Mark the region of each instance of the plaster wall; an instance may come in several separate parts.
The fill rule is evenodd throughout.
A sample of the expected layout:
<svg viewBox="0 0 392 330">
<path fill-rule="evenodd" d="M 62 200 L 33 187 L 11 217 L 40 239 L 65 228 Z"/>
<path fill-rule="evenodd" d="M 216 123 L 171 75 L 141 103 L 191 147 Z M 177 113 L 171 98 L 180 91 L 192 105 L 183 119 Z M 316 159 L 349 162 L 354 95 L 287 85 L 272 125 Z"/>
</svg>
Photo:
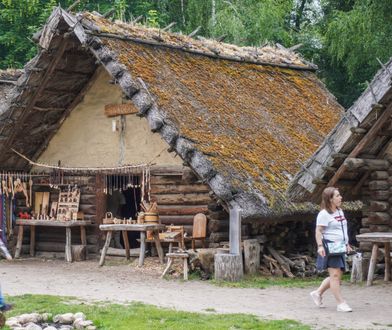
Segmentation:
<svg viewBox="0 0 392 330">
<path fill-rule="evenodd" d="M 104 105 L 109 104 L 122 104 L 122 90 L 117 86 L 109 83 L 111 78 L 105 70 L 101 68 L 99 74 L 95 82 L 85 96 L 83 100 L 72 112 L 49 143 L 48 147 L 40 157 L 38 162 L 50 164 L 56 164 L 60 159 L 63 166 L 79 166 L 83 167 L 94 166 L 118 166 L 120 157 L 120 135 L 118 131 L 112 133 L 112 118 L 121 118 L 117 117 L 108 118 L 104 113 Z M 146 119 L 133 115 L 126 115 L 125 148 L 123 164 L 131 164 L 152 162 L 158 165 L 182 165 L 182 160 L 167 152 L 168 145 L 160 138 L 159 134 L 153 134 L 150 130 Z"/>
</svg>

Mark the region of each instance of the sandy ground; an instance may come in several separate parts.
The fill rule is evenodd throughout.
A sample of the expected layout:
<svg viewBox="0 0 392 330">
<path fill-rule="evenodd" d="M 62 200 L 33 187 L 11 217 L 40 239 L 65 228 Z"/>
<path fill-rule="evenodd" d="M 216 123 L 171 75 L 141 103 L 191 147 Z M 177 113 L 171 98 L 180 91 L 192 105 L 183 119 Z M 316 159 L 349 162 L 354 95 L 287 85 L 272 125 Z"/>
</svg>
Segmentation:
<svg viewBox="0 0 392 330">
<path fill-rule="evenodd" d="M 222 288 L 200 281 L 188 281 L 158 279 L 161 267 L 151 258 L 147 258 L 147 267 L 140 269 L 133 264 L 109 260 L 105 266 L 100 268 L 95 260 L 68 264 L 61 260 L 46 260 L 34 258 L 0 263 L 0 276 L 3 292 L 9 295 L 19 295 L 28 293 L 73 296 L 83 299 L 118 302 L 138 301 L 159 306 L 188 311 L 205 312 L 211 309 L 218 313 L 246 313 L 253 314 L 265 319 L 294 319 L 319 329 L 392 329 L 392 283 L 384 284 L 380 281 L 371 287 L 347 284 L 343 285 L 343 294 L 354 310 L 354 313 L 338 313 L 332 296 L 329 292 L 325 297 L 326 309 L 317 309 L 310 300 L 309 293 L 313 288 L 284 288 L 250 289 Z"/>
</svg>

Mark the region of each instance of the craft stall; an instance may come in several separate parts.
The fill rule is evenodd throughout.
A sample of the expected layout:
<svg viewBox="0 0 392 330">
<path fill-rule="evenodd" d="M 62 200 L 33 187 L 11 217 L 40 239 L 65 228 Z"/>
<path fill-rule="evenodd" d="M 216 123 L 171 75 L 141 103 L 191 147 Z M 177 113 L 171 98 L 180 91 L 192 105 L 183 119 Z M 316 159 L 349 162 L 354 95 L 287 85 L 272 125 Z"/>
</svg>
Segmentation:
<svg viewBox="0 0 392 330">
<path fill-rule="evenodd" d="M 141 200 L 150 200 L 150 164 L 129 165 L 114 167 L 90 167 L 90 168 L 55 166 L 33 162 L 24 156 L 18 153 L 22 157 L 28 160 L 34 170 L 43 168 L 43 172 L 0 172 L 1 190 L 1 217 L 2 235 L 5 242 L 15 253 L 17 258 L 27 252 L 33 257 L 36 251 L 56 253 L 56 256 L 64 253 L 65 259 L 69 261 L 86 259 L 88 252 L 96 253 L 101 245 L 99 240 L 103 237 L 98 227 L 106 213 L 111 214 L 113 218 L 124 222 L 136 221 L 136 216 L 139 211 Z M 119 244 L 124 245 L 125 237 L 119 239 Z M 70 235 L 72 229 L 75 235 Z"/>
</svg>

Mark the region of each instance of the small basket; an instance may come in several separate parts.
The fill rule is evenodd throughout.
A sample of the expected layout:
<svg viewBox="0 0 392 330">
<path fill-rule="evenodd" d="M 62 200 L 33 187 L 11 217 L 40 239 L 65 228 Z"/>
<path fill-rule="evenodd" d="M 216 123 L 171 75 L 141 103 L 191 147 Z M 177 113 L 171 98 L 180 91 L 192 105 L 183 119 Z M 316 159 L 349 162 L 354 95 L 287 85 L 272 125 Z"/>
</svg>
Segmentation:
<svg viewBox="0 0 392 330">
<path fill-rule="evenodd" d="M 112 224 L 114 223 L 113 214 L 110 212 L 106 212 L 105 217 L 103 220 L 103 224 Z"/>
</svg>

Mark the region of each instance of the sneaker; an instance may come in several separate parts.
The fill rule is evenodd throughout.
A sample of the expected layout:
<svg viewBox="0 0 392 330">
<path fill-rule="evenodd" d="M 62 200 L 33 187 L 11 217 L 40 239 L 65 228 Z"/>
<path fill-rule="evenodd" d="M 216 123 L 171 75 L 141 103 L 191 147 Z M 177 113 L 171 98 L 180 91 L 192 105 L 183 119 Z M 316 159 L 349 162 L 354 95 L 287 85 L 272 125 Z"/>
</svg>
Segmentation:
<svg viewBox="0 0 392 330">
<path fill-rule="evenodd" d="M 340 312 L 352 312 L 352 308 L 345 302 L 342 303 L 337 305 L 337 311 Z"/>
<path fill-rule="evenodd" d="M 5 312 L 10 310 L 14 307 L 13 306 L 12 304 L 5 304 L 0 307 L 0 311 Z"/>
<path fill-rule="evenodd" d="M 310 295 L 312 299 L 316 305 L 317 306 L 320 308 L 324 307 L 322 302 L 322 298 L 320 294 L 316 291 L 312 291 L 310 294 Z"/>
</svg>

